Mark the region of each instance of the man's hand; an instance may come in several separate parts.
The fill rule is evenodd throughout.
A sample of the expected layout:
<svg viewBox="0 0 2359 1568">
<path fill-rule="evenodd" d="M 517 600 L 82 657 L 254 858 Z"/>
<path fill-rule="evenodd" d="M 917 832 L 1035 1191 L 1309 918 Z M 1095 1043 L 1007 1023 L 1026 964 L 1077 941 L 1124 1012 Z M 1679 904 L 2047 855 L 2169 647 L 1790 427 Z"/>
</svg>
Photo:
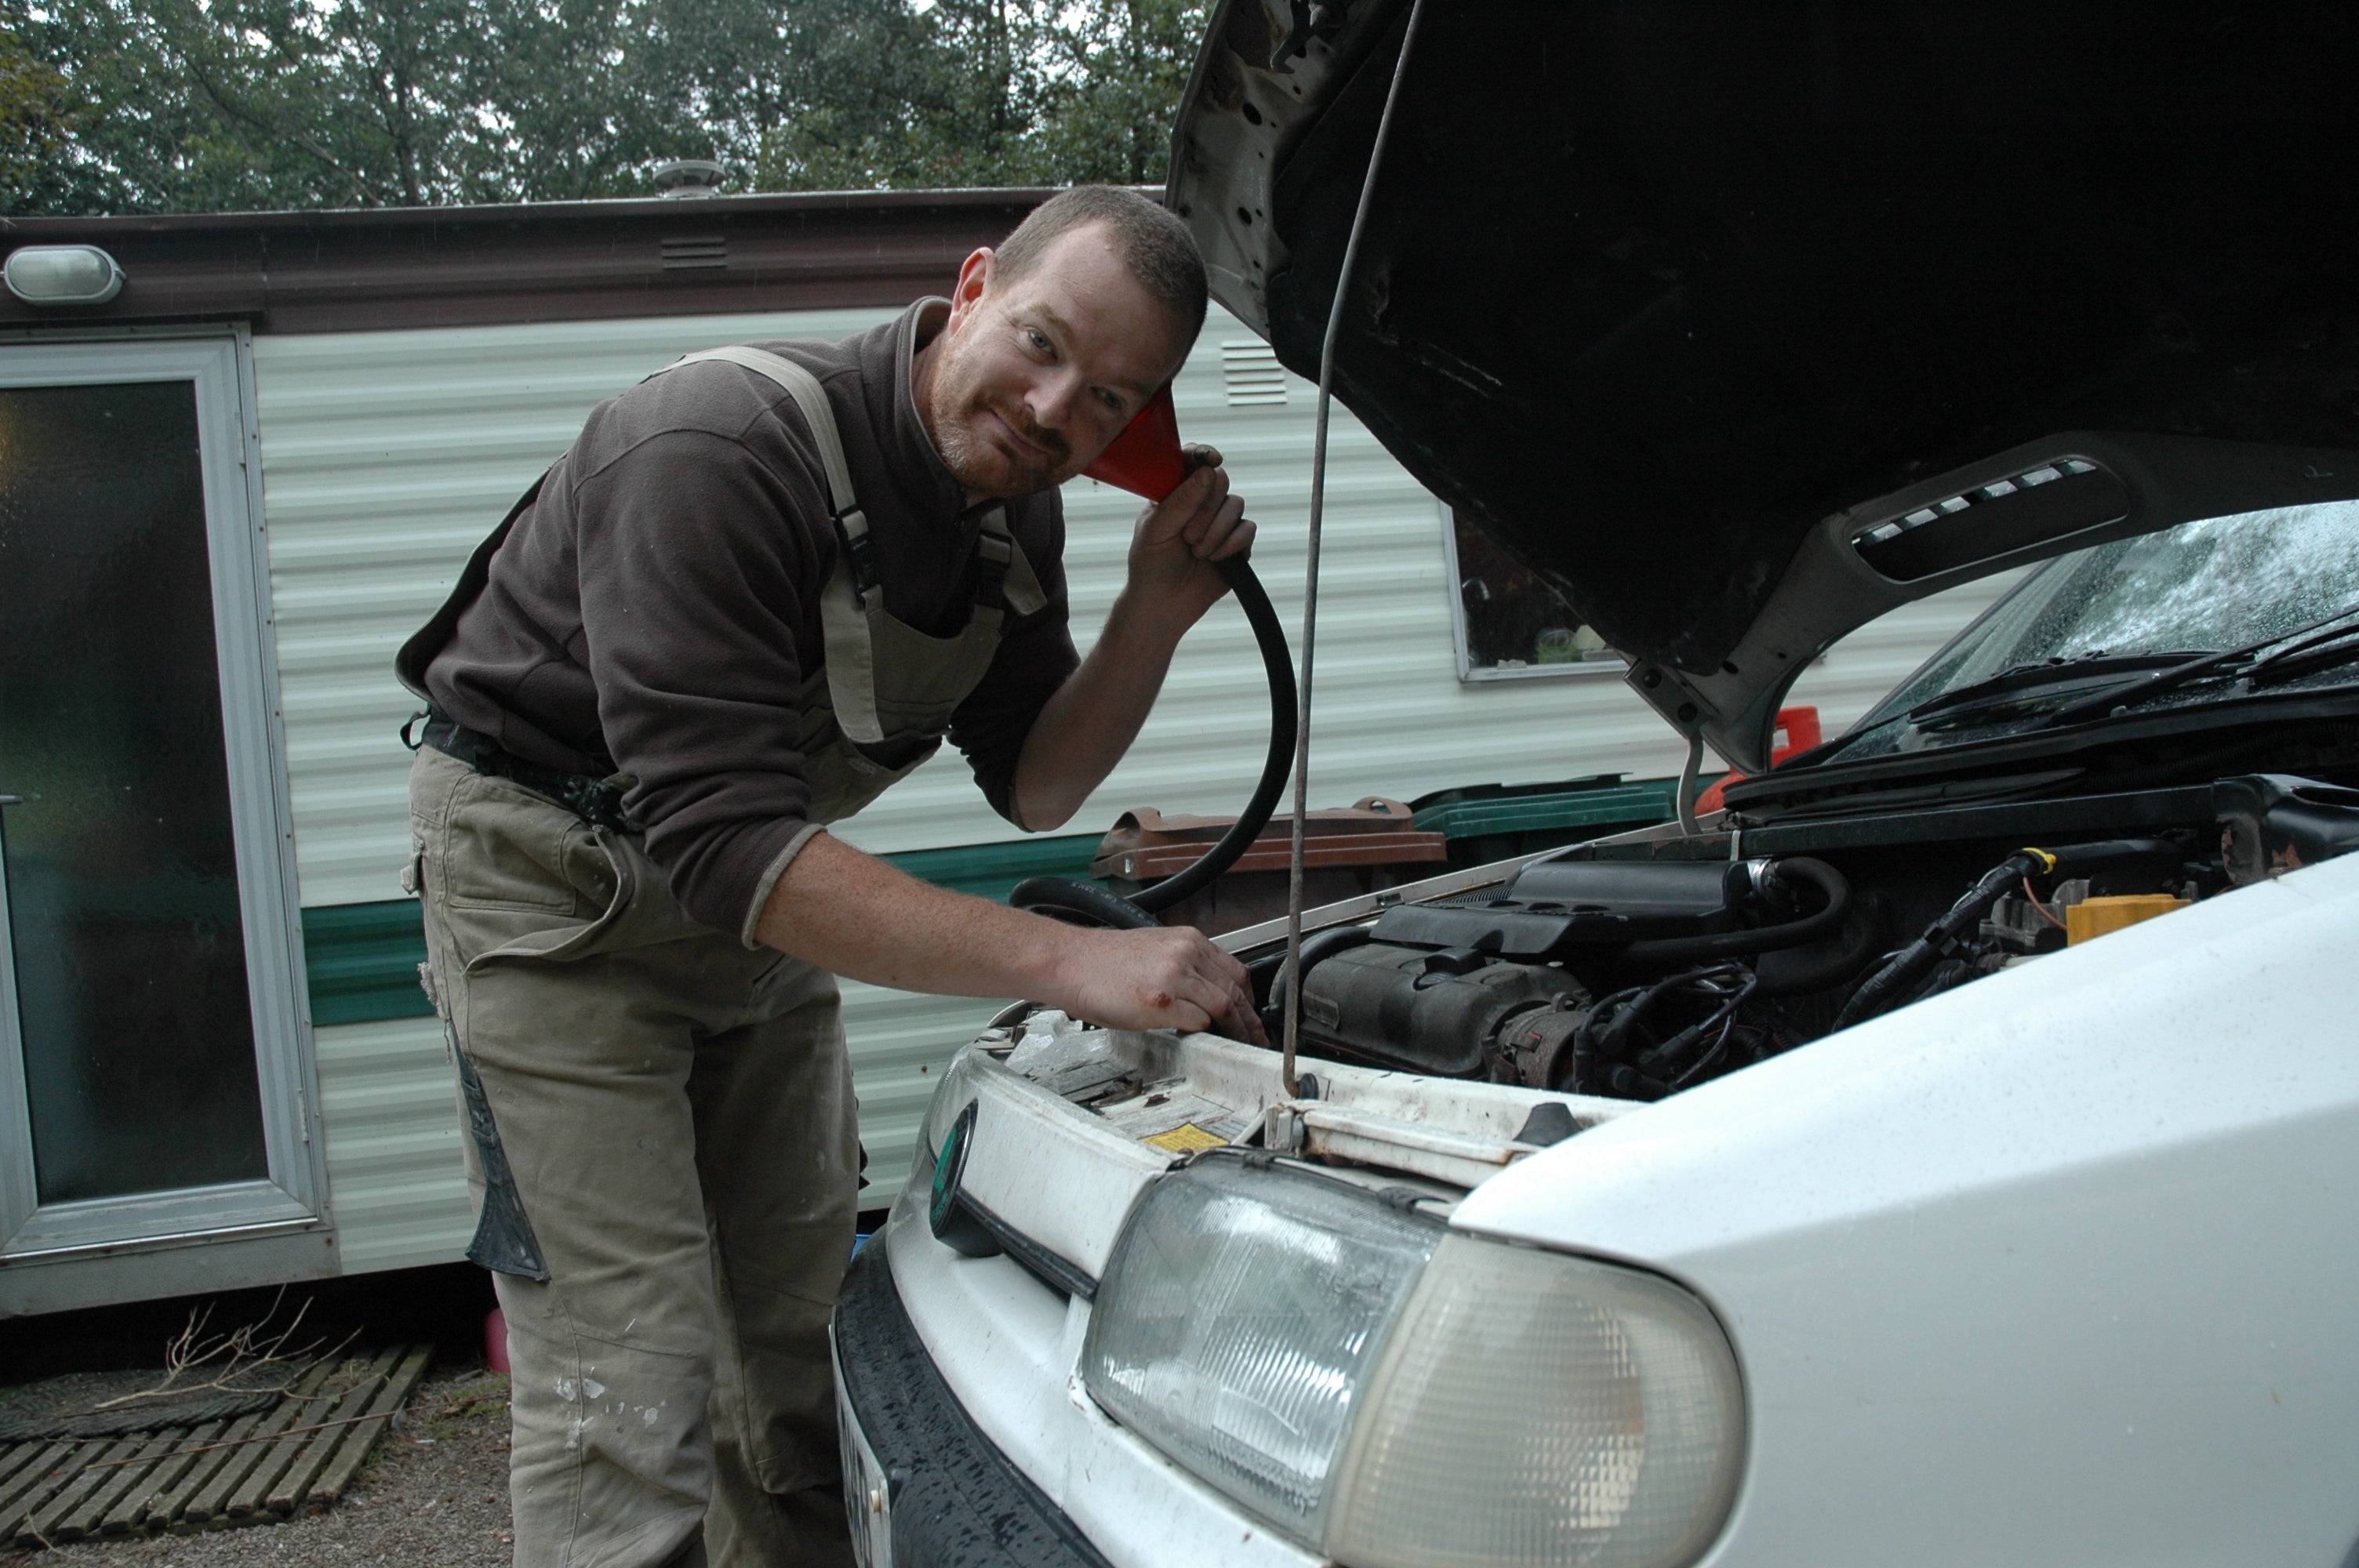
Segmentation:
<svg viewBox="0 0 2359 1568">
<path fill-rule="evenodd" d="M 1190 927 L 1078 933 L 1070 953 L 1071 970 L 1055 989 L 1061 994 L 1045 998 L 1073 1016 L 1120 1029 L 1215 1030 L 1251 1044 L 1268 1044 L 1252 1002 L 1250 979 L 1242 963 Z"/>
<path fill-rule="evenodd" d="M 1256 525 L 1243 516 L 1244 502 L 1230 492 L 1228 478 L 1217 450 L 1204 446 L 1189 446 L 1184 453 L 1193 470 L 1168 498 L 1143 510 L 1137 521 L 1129 555 L 1125 598 L 1136 598 L 1137 608 L 1171 619 L 1178 633 L 1193 625 L 1228 589 L 1213 562 L 1249 548 Z"/>
</svg>

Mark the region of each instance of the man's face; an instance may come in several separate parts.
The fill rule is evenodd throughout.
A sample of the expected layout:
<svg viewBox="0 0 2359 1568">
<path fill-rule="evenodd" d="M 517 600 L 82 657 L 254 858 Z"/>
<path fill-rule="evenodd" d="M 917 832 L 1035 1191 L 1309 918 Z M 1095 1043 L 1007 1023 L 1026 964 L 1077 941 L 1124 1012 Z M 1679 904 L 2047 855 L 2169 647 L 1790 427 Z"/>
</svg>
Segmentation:
<svg viewBox="0 0 2359 1568">
<path fill-rule="evenodd" d="M 1026 275 L 1011 279 L 995 274 L 992 253 L 979 250 L 963 267 L 950 318 L 919 376 L 919 405 L 939 452 L 972 497 L 1013 498 L 1053 486 L 1081 471 L 1121 432 L 1176 369 L 1185 351 L 1169 311 L 1137 282 L 1100 225 L 1086 225 L 1058 237 Z"/>
</svg>

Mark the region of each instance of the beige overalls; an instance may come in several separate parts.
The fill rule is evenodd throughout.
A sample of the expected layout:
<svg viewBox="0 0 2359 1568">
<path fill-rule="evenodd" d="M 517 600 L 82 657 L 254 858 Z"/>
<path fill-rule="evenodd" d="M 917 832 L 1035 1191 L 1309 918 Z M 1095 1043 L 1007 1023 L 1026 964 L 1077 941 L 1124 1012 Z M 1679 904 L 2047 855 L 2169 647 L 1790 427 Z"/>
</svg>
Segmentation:
<svg viewBox="0 0 2359 1568">
<path fill-rule="evenodd" d="M 852 1244 L 859 1157 L 852 1083 L 833 979 L 821 969 L 690 919 L 634 834 L 591 824 L 544 796 L 427 747 L 412 769 L 412 823 L 429 956 L 424 975 L 453 1050 L 479 1230 L 470 1256 L 494 1269 L 513 1360 L 515 1562 L 528 1568 L 701 1563 L 847 1563 L 826 1325 Z M 818 441 L 843 543 L 821 600 L 827 660 L 803 685 L 799 739 L 817 825 L 848 816 L 924 761 L 989 665 L 1006 619 L 1040 608 L 1044 595 L 996 508 L 984 523 L 972 616 L 958 635 L 936 639 L 887 614 L 826 395 L 807 370 L 777 356 L 738 346 L 679 361 L 729 360 L 777 382 L 797 399 Z M 511 516 L 479 553 L 439 625 L 471 599 Z M 421 672 L 432 647 L 403 661 Z"/>
</svg>

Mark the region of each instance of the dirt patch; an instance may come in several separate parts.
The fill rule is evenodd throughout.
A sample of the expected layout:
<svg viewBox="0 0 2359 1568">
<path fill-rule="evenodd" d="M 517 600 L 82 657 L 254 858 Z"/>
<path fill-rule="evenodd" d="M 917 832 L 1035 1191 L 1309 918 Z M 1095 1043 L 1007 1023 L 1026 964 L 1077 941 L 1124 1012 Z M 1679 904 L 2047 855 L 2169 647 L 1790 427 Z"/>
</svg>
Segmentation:
<svg viewBox="0 0 2359 1568">
<path fill-rule="evenodd" d="M 336 1505 L 275 1524 L 188 1535 L 84 1541 L 46 1550 L 0 1549 L 0 1568 L 97 1568 L 101 1565 L 136 1564 L 143 1568 L 232 1568 L 253 1564 L 349 1564 L 355 1568 L 504 1568 L 512 1559 L 512 1535 L 507 1487 L 509 1433 L 506 1377 L 475 1368 L 429 1374 L 387 1431 L 344 1497 Z"/>
</svg>

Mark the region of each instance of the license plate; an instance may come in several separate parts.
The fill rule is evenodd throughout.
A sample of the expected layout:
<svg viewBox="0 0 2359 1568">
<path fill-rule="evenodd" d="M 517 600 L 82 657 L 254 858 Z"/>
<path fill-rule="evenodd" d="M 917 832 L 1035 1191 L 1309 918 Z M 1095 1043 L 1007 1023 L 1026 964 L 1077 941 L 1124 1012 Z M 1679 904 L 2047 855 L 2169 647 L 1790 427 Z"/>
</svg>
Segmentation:
<svg viewBox="0 0 2359 1568">
<path fill-rule="evenodd" d="M 886 1473 L 864 1434 L 857 1416 L 846 1395 L 839 1360 L 835 1381 L 845 1501 L 855 1561 L 861 1568 L 892 1568 L 889 1485 Z"/>
</svg>

